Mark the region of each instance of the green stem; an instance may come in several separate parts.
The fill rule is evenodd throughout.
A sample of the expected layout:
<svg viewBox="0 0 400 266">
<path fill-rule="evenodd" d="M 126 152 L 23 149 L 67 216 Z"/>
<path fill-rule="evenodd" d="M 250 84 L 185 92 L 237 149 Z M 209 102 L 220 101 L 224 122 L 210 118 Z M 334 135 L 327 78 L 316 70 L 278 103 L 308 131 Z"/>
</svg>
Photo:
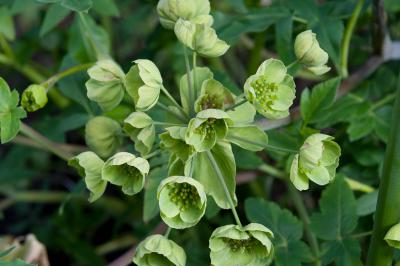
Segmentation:
<svg viewBox="0 0 400 266">
<path fill-rule="evenodd" d="M 195 52 L 193 52 L 192 65 L 193 63 L 193 83 L 194 97 L 194 101 L 196 101 L 197 97 L 198 88 L 196 87 L 197 83 L 197 77 L 196 70 L 195 70 L 197 66 L 196 67 L 197 63 L 197 53 Z"/>
<path fill-rule="evenodd" d="M 384 236 L 391 227 L 400 221 L 400 213 L 398 209 L 400 205 L 400 195 L 399 191 L 400 187 L 400 141 L 399 137 L 400 133 L 400 106 L 400 76 L 399 78 L 397 92 L 397 97 L 394 106 L 392 114 L 391 132 L 388 140 L 382 174 L 379 190 L 378 199 L 374 222 L 373 233 L 368 254 L 367 266 L 387 266 L 392 265 L 393 254 L 393 250 L 384 240 Z"/>
<path fill-rule="evenodd" d="M 351 235 L 350 237 L 353 238 L 358 239 L 356 238 L 361 238 L 366 237 L 372 235 L 373 231 L 372 230 L 370 231 L 364 232 Z"/>
<path fill-rule="evenodd" d="M 149 159 L 160 154 L 161 152 L 161 150 L 157 150 L 153 152 L 142 157 L 145 159 Z"/>
<path fill-rule="evenodd" d="M 64 78 L 77 72 L 84 71 L 91 67 L 94 64 L 90 63 L 86 63 L 88 64 L 83 64 L 74 66 L 58 73 L 47 79 L 46 81 L 42 82 L 42 85 L 46 86 L 48 91 L 53 87 L 55 83 Z"/>
<path fill-rule="evenodd" d="M 49 151 L 53 153 L 62 159 L 66 160 L 67 161 L 74 156 L 70 153 L 61 149 L 54 143 L 34 130 L 23 122 L 21 122 L 20 131 L 20 132 L 33 140 L 42 146 Z"/>
<path fill-rule="evenodd" d="M 212 165 L 213 168 L 216 173 L 221 184 L 223 188 L 228 201 L 234 217 L 236 222 L 239 226 L 242 226 L 241 222 L 238 215 L 236 211 L 234 202 L 231 196 L 228 188 L 226 184 L 222 173 L 213 155 L 210 151 L 206 151 L 207 156 Z"/>
<path fill-rule="evenodd" d="M 168 238 L 171 232 L 172 228 L 170 227 L 168 227 L 167 230 L 164 235 L 165 238 Z"/>
<path fill-rule="evenodd" d="M 183 116 L 186 116 L 187 115 L 183 109 L 179 104 L 168 91 L 163 85 L 161 88 L 161 90 L 167 97 L 179 110 Z"/>
<path fill-rule="evenodd" d="M 264 143 L 260 143 L 249 139 L 243 138 L 236 136 L 229 136 L 230 139 L 234 139 L 254 145 L 266 148 L 266 149 L 273 150 L 281 152 L 293 153 L 297 155 L 298 151 L 275 146 Z"/>
<path fill-rule="evenodd" d="M 296 66 L 299 61 L 297 58 L 296 60 L 289 64 L 286 68 L 289 69 L 295 66 L 295 64 Z"/>
<path fill-rule="evenodd" d="M 158 106 L 161 108 L 165 111 L 169 113 L 179 120 L 184 123 L 186 123 L 186 119 L 184 116 L 183 118 L 181 114 L 178 114 L 174 112 L 174 111 L 170 109 L 165 105 L 158 101 L 157 103 L 157 107 Z"/>
<path fill-rule="evenodd" d="M 396 93 L 393 93 L 388 95 L 382 99 L 378 101 L 371 106 L 370 110 L 373 111 L 380 108 L 381 107 L 391 102 L 396 99 Z"/>
<path fill-rule="evenodd" d="M 188 125 L 184 124 L 172 123 L 165 122 L 153 121 L 153 124 L 156 125 L 167 127 L 175 126 L 179 126 L 184 127 Z"/>
<path fill-rule="evenodd" d="M 184 52 L 185 64 L 187 76 L 188 87 L 189 91 L 188 92 L 189 110 L 189 115 L 192 117 L 194 113 L 194 91 L 191 73 L 190 68 L 190 64 L 186 46 L 182 46 L 184 47 Z"/>
<path fill-rule="evenodd" d="M 0 35 L 0 46 L 4 52 L 6 56 L 10 58 L 10 59 L 14 59 L 15 57 L 13 52 L 10 46 L 7 41 L 1 33 Z"/>
<path fill-rule="evenodd" d="M 341 73 L 344 78 L 348 77 L 348 56 L 351 37 L 353 34 L 354 29 L 360 13 L 364 4 L 365 0 L 358 0 L 358 1 L 347 24 L 342 42 L 341 47 L 342 54 L 341 55 L 341 62 L 340 66 L 341 70 Z"/>
<path fill-rule="evenodd" d="M 237 107 L 247 102 L 247 99 L 242 99 L 240 100 L 236 103 L 232 105 L 227 107 L 225 110 L 226 111 L 233 110 Z"/>
</svg>

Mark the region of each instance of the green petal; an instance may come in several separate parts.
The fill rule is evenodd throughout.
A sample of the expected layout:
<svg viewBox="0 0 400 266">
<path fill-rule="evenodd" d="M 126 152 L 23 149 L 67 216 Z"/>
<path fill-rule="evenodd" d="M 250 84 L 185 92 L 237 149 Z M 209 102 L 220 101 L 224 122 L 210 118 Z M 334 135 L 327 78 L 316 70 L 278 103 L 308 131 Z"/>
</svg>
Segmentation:
<svg viewBox="0 0 400 266">
<path fill-rule="evenodd" d="M 310 173 L 306 173 L 307 177 L 311 180 L 319 185 L 325 185 L 329 183 L 331 179 L 328 171 L 325 167 L 321 166 L 314 168 Z"/>
<path fill-rule="evenodd" d="M 170 218 L 174 217 L 178 215 L 180 211 L 178 206 L 170 200 L 169 193 L 169 189 L 165 188 L 161 190 L 161 191 L 158 198 L 159 202 L 160 211 L 166 216 Z"/>
<path fill-rule="evenodd" d="M 299 191 L 306 190 L 309 188 L 309 182 L 307 177 L 299 172 L 299 163 L 298 165 L 299 156 L 300 155 L 296 154 L 292 162 L 291 168 L 290 171 L 290 179 L 292 183 Z"/>
<path fill-rule="evenodd" d="M 288 86 L 279 84 L 277 94 L 276 93 L 277 98 L 273 103 L 271 106 L 274 109 L 280 111 L 287 111 L 292 104 L 295 97 L 295 93 L 294 90 L 289 87 Z"/>
<path fill-rule="evenodd" d="M 281 83 L 284 79 L 286 75 L 287 71 L 286 67 L 283 63 L 282 61 L 275 59 L 268 59 L 261 64 L 257 71 L 257 75 L 265 75 L 268 81 L 270 82 L 277 83 Z"/>
<path fill-rule="evenodd" d="M 203 215 L 205 211 L 205 208 L 201 209 L 193 208 L 195 207 L 191 207 L 186 210 L 180 213 L 180 217 L 184 222 L 188 223 L 192 223 L 192 224 L 196 223 L 200 220 Z"/>
</svg>

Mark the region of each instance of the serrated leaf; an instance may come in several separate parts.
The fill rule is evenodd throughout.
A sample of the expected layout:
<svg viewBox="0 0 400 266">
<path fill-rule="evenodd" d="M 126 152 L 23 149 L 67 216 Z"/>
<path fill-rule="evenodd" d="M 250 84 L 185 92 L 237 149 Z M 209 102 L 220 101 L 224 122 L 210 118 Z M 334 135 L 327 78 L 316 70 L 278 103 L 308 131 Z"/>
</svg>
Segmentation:
<svg viewBox="0 0 400 266">
<path fill-rule="evenodd" d="M 303 225 L 289 210 L 281 209 L 277 204 L 260 199 L 254 198 L 250 198 L 245 200 L 245 210 L 248 221 L 260 223 L 268 227 L 274 233 L 274 237 L 273 241 L 275 249 L 275 265 L 280 266 L 301 266 L 303 262 L 310 262 L 311 256 L 309 249 L 305 243 L 300 240 L 303 233 Z"/>
<path fill-rule="evenodd" d="M 9 40 L 14 40 L 15 38 L 15 31 L 14 24 L 11 12 L 7 7 L 1 7 L 0 10 L 0 34 L 1 34 L 6 38 Z"/>
<path fill-rule="evenodd" d="M 373 114 L 375 127 L 374 130 L 377 135 L 380 139 L 386 143 L 388 139 L 390 131 L 390 123 L 392 115 L 392 110 L 394 109 L 390 106 L 384 106 L 378 110 Z"/>
<path fill-rule="evenodd" d="M 279 20 L 277 22 L 275 25 L 276 38 L 275 43 L 276 49 L 278 53 L 279 56 L 285 64 L 289 64 L 295 60 L 294 55 L 293 40 L 292 36 L 293 26 L 293 19 L 290 15 L 290 17 L 286 17 Z"/>
<path fill-rule="evenodd" d="M 61 0 L 61 5 L 66 8 L 77 12 L 82 12 L 87 11 L 91 8 L 93 4 L 92 0 Z"/>
<path fill-rule="evenodd" d="M 148 222 L 156 216 L 159 212 L 159 207 L 157 197 L 157 190 L 159 185 L 162 180 L 167 177 L 167 170 L 165 166 L 161 168 L 157 168 L 151 171 L 147 179 L 147 183 L 145 187 L 143 206 L 143 221 Z"/>
<path fill-rule="evenodd" d="M 40 31 L 40 36 L 42 36 L 49 32 L 55 27 L 62 21 L 63 21 L 65 17 L 67 17 L 70 12 L 70 10 L 66 9 L 59 5 L 51 5 L 47 11 L 43 22 Z"/>
</svg>

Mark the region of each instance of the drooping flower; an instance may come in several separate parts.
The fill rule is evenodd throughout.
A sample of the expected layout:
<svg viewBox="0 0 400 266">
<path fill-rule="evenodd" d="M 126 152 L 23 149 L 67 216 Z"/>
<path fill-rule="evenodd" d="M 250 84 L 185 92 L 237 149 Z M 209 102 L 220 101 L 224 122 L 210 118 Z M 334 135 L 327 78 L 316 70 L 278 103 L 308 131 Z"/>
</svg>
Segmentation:
<svg viewBox="0 0 400 266">
<path fill-rule="evenodd" d="M 226 112 L 216 109 L 209 109 L 201 111 L 197 114 L 196 118 L 191 119 L 189 123 L 185 138 L 187 144 L 192 145 L 196 151 L 200 152 L 204 151 L 209 150 L 213 147 L 218 140 L 223 139 L 226 135 L 228 130 L 228 126 L 231 122 L 231 120 Z"/>
<path fill-rule="evenodd" d="M 331 69 L 326 65 L 328 61 L 329 57 L 327 53 L 321 48 L 315 34 L 311 30 L 307 30 L 297 35 L 294 46 L 296 56 L 300 63 L 304 64 L 307 68 L 309 70 L 315 74 L 320 75 L 324 74 Z"/>
<path fill-rule="evenodd" d="M 125 152 L 119 152 L 110 158 L 106 161 L 102 170 L 102 179 L 107 181 L 114 185 L 121 186 L 124 193 L 131 196 L 141 191 L 143 188 L 145 181 L 145 177 L 148 175 L 150 168 L 149 164 L 147 160 L 129 153 Z"/>
<path fill-rule="evenodd" d="M 264 266 L 270 264 L 273 256 L 274 250 L 271 240 L 274 236 L 271 230 L 260 224 L 252 223 L 244 227 L 241 227 L 237 225 L 227 225 L 215 229 L 210 238 L 209 243 L 211 262 L 212 265 L 217 266 L 233 265 L 238 266 Z"/>
<path fill-rule="evenodd" d="M 256 73 L 247 79 L 244 86 L 244 90 L 247 100 L 253 104 L 259 113 L 267 118 L 274 119 L 278 119 L 286 117 L 289 115 L 289 107 L 292 105 L 295 98 L 295 84 L 292 76 L 289 75 L 285 66 L 280 60 L 274 59 L 268 59 L 261 64 Z"/>
<path fill-rule="evenodd" d="M 195 103 L 195 111 L 198 112 L 202 110 L 211 109 L 223 109 L 225 104 L 232 104 L 234 101 L 233 97 L 230 91 L 226 88 L 219 82 L 211 78 L 204 81 L 202 84 L 200 95 Z"/>
<path fill-rule="evenodd" d="M 124 96 L 125 90 L 125 74 L 121 68 L 114 61 L 107 59 L 99 61 L 87 71 L 90 78 L 86 83 L 87 93 L 88 98 L 98 103 L 103 110 L 106 111 L 112 110 L 114 108 L 119 104 Z"/>
<path fill-rule="evenodd" d="M 163 81 L 160 73 L 156 65 L 152 61 L 145 59 L 139 59 L 134 61 L 135 65 L 131 67 L 129 71 L 126 76 L 126 85 L 128 94 L 133 98 L 135 105 L 136 111 L 146 111 L 152 108 L 157 102 L 159 98 L 160 92 L 163 85 Z"/>
<path fill-rule="evenodd" d="M 397 249 L 400 249 L 400 223 L 398 223 L 390 228 L 386 234 L 384 238 L 384 239 L 387 243 L 390 246 Z"/>
<path fill-rule="evenodd" d="M 319 185 L 325 185 L 333 180 L 339 163 L 339 159 L 341 152 L 340 146 L 335 142 L 333 140 L 334 138 L 328 135 L 318 133 L 310 136 L 306 139 L 300 150 L 299 154 L 295 155 L 291 166 L 290 177 L 292 184 L 299 190 L 305 190 L 309 188 L 309 179 Z"/>
<path fill-rule="evenodd" d="M 86 125 L 85 130 L 85 137 L 86 143 L 89 147 L 91 149 L 102 158 L 105 158 L 116 152 L 122 142 L 122 132 L 121 127 L 119 123 L 110 118 L 103 116 L 98 116 L 89 120 Z"/>
<path fill-rule="evenodd" d="M 155 128 L 152 121 L 151 117 L 146 114 L 142 112 L 134 112 L 128 116 L 124 121 L 123 129 L 135 143 L 135 149 L 143 156 L 147 154 L 151 151 L 155 138 Z"/>
<path fill-rule="evenodd" d="M 160 0 L 157 6 L 157 10 L 160 18 L 160 22 L 165 28 L 170 29 L 174 29 L 175 24 L 179 18 L 191 21 L 195 23 L 211 26 L 213 22 L 213 18 L 210 14 L 210 4 L 209 0 L 198 0 L 194 1 L 180 0 Z"/>
<path fill-rule="evenodd" d="M 152 235 L 148 237 L 139 244 L 136 250 L 135 254 L 133 258 L 133 262 L 139 266 L 186 266 L 186 255 L 184 250 L 178 245 L 174 241 L 170 240 L 163 236 L 158 234 L 156 235 Z"/>
<path fill-rule="evenodd" d="M 177 37 L 179 41 L 192 50 L 203 56 L 208 57 L 218 57 L 223 55 L 229 49 L 229 45 L 224 41 L 219 39 L 214 29 L 204 24 L 199 24 L 186 20 L 180 19 L 176 22 L 174 30 Z"/>
<path fill-rule="evenodd" d="M 47 95 L 46 88 L 44 87 L 45 86 L 33 84 L 35 85 L 30 85 L 22 94 L 21 100 L 21 104 L 24 109 L 29 112 L 34 112 L 42 108 L 46 105 L 48 100 Z"/>
<path fill-rule="evenodd" d="M 207 198 L 202 184 L 190 177 L 178 176 L 171 176 L 162 181 L 159 186 L 157 196 L 159 203 L 161 217 L 165 223 L 171 227 L 171 228 L 180 229 L 191 227 L 197 224 L 205 213 Z"/>
</svg>

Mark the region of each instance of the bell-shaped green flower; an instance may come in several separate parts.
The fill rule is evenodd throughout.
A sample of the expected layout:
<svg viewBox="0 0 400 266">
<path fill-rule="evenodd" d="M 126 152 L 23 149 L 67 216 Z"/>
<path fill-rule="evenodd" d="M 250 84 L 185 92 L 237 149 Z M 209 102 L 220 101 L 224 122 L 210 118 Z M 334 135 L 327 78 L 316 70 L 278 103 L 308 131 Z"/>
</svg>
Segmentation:
<svg viewBox="0 0 400 266">
<path fill-rule="evenodd" d="M 331 69 L 326 65 L 328 61 L 329 57 L 327 53 L 321 48 L 315 34 L 311 30 L 307 30 L 297 35 L 294 46 L 296 56 L 300 63 L 304 64 L 307 68 L 309 70 L 315 74 L 320 75 L 324 74 Z"/>
<path fill-rule="evenodd" d="M 152 235 L 148 237 L 139 244 L 136 250 L 135 254 L 133 258 L 133 262 L 139 266 L 186 266 L 186 255 L 184 249 L 177 245 L 174 241 L 170 240 L 163 236 L 158 234 L 156 235 Z"/>
<path fill-rule="evenodd" d="M 199 24 L 186 20 L 180 19 L 176 22 L 174 30 L 177 37 L 179 41 L 192 50 L 203 56 L 208 57 L 218 57 L 223 55 L 229 49 L 229 45 L 224 41 L 219 39 L 214 29 L 204 24 Z"/>
<path fill-rule="evenodd" d="M 204 24 L 208 26 L 211 26 L 213 22 L 213 18 L 210 14 L 210 4 L 209 0 L 198 0 L 194 1 L 180 0 L 160 0 L 157 6 L 157 10 L 160 18 L 160 22 L 162 26 L 168 29 L 174 29 L 175 24 L 179 18 L 187 20 L 200 24 Z"/>
<path fill-rule="evenodd" d="M 160 147 L 170 152 L 175 155 L 178 158 L 185 162 L 188 158 L 193 148 L 185 142 L 185 137 L 187 129 L 186 127 L 172 126 L 174 127 L 169 127 L 165 129 L 167 131 L 159 135 L 160 137 Z"/>
<path fill-rule="evenodd" d="M 150 168 L 148 161 L 142 158 L 126 152 L 119 152 L 110 158 L 106 161 L 102 170 L 102 179 L 107 181 L 114 185 L 121 186 L 124 193 L 131 196 L 140 192 L 143 188 L 145 182 L 145 178 L 149 172 Z"/>
<path fill-rule="evenodd" d="M 107 182 L 101 179 L 102 168 L 104 164 L 103 160 L 98 157 L 95 153 L 88 151 L 80 154 L 76 156 L 69 160 L 68 164 L 76 169 L 81 177 L 83 177 L 87 188 L 91 193 L 88 201 L 93 202 L 102 196 L 106 188 Z"/>
<path fill-rule="evenodd" d="M 390 228 L 386 234 L 384 238 L 384 239 L 387 243 L 390 246 L 397 249 L 400 249 L 400 223 L 398 223 Z"/>
<path fill-rule="evenodd" d="M 171 176 L 162 181 L 159 186 L 157 196 L 159 203 L 161 219 L 171 228 L 180 229 L 191 227 L 197 224 L 205 213 L 207 198 L 202 184 L 190 177 L 178 176 Z"/>
<path fill-rule="evenodd" d="M 146 114 L 142 112 L 134 112 L 128 116 L 124 121 L 123 129 L 135 143 L 135 149 L 143 156 L 147 154 L 151 151 L 155 138 L 155 128 L 152 121 L 151 117 Z"/>
<path fill-rule="evenodd" d="M 328 135 L 317 133 L 308 137 L 300 149 L 299 154 L 295 155 L 291 166 L 290 175 L 291 183 L 299 190 L 305 190 L 309 188 L 309 179 L 319 185 L 325 185 L 333 180 L 335 176 L 336 170 L 339 164 L 339 159 L 341 152 L 340 146 L 335 142 L 333 140 L 334 138 Z"/>
<path fill-rule="evenodd" d="M 26 89 L 25 89 L 22 95 L 21 102 L 22 107 L 27 111 L 29 112 L 33 112 L 38 110 L 42 108 L 46 105 L 48 100 L 47 96 L 47 92 L 45 87 L 41 85 L 39 85 L 33 84 L 35 85 L 31 85 Z"/>
<path fill-rule="evenodd" d="M 199 97 L 195 103 L 195 111 L 198 112 L 202 110 L 211 109 L 223 109 L 225 104 L 229 105 L 233 103 L 234 101 L 233 97 L 230 91 L 226 88 L 219 82 L 211 78 L 206 80 L 202 83 L 201 92 Z"/>
<path fill-rule="evenodd" d="M 90 149 L 91 149 L 102 158 L 108 157 L 114 153 L 118 149 L 122 142 L 122 132 L 121 127 L 119 123 L 110 118 L 102 116 L 98 116 L 89 120 L 86 125 L 85 130 L 85 137 L 86 143 Z"/>
<path fill-rule="evenodd" d="M 292 105 L 295 98 L 295 84 L 292 76 L 287 73 L 287 69 L 281 61 L 276 59 L 268 59 L 261 64 L 256 73 L 247 79 L 244 86 L 244 90 L 247 100 L 253 104 L 259 113 L 267 118 L 274 119 L 278 119 L 286 117 L 289 115 L 289 107 Z"/>
<path fill-rule="evenodd" d="M 160 92 L 163 85 L 163 81 L 160 73 L 156 65 L 152 61 L 145 59 L 139 59 L 134 61 L 135 65 L 131 67 L 129 71 L 126 76 L 126 85 L 128 94 L 133 98 L 135 105 L 137 111 L 146 111 L 152 108 L 157 102 L 159 98 Z"/>
<path fill-rule="evenodd" d="M 237 225 L 227 225 L 215 229 L 210 238 L 209 243 L 211 262 L 212 265 L 217 266 L 233 265 L 238 266 L 264 266 L 270 264 L 273 257 L 274 249 L 271 240 L 273 237 L 273 232 L 261 224 L 251 223 L 244 227 L 241 227 Z"/>
<path fill-rule="evenodd" d="M 197 152 L 201 152 L 209 150 L 213 147 L 218 140 L 225 138 L 228 131 L 228 126 L 232 123 L 230 118 L 227 113 L 221 110 L 215 109 L 208 109 L 202 111 L 197 114 L 196 118 L 191 119 L 189 123 L 188 128 L 185 135 L 185 139 L 186 143 L 193 146 Z"/>
<path fill-rule="evenodd" d="M 125 86 L 124 87 L 125 79 L 125 74 L 121 68 L 113 61 L 109 59 L 99 61 L 93 66 L 87 72 L 90 78 L 86 83 L 87 93 L 88 98 L 98 103 L 103 110 L 106 111 L 112 110 L 114 108 L 120 103 L 124 96 Z"/>
</svg>

